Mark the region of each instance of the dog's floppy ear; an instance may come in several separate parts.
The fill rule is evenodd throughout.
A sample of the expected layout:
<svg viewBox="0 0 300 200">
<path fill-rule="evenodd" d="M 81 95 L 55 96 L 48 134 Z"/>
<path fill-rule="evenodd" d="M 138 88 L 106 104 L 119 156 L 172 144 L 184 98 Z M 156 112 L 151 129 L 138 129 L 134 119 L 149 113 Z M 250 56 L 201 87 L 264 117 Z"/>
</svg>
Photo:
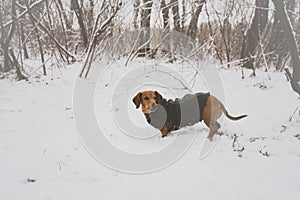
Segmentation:
<svg viewBox="0 0 300 200">
<path fill-rule="evenodd" d="M 137 109 L 140 107 L 141 101 L 141 97 L 142 93 L 140 92 L 133 98 L 133 102 L 136 106 L 136 110 Z"/>
<path fill-rule="evenodd" d="M 162 102 L 162 98 L 163 99 L 161 94 L 159 94 L 156 90 L 155 93 L 157 97 L 157 102 L 155 103 L 160 104 Z"/>
</svg>

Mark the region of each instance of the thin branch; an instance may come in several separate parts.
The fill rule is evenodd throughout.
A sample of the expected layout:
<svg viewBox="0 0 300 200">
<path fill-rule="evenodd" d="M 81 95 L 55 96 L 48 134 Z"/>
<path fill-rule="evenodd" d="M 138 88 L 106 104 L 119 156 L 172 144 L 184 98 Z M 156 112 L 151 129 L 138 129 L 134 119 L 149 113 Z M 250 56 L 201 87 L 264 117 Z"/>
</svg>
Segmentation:
<svg viewBox="0 0 300 200">
<path fill-rule="evenodd" d="M 44 2 L 46 0 L 41 0 L 39 1 L 38 1 L 30 5 L 30 7 L 26 9 L 27 8 L 23 6 L 16 2 L 16 5 L 21 8 L 23 9 L 25 8 L 26 10 L 21 13 L 21 14 L 17 16 L 13 16 L 14 19 L 13 20 L 9 22 L 4 25 L 4 28 L 12 24 L 14 20 L 19 20 L 21 18 L 37 6 Z"/>
<path fill-rule="evenodd" d="M 39 28 L 49 36 L 51 40 L 55 43 L 58 48 L 63 51 L 66 55 L 72 59 L 72 61 L 75 61 L 75 56 L 73 55 L 69 52 L 60 44 L 49 30 L 40 22 L 39 21 L 31 12 L 28 12 L 29 15 L 32 20 L 36 23 L 37 23 Z M 29 11 L 29 6 L 27 3 L 27 7 Z"/>
</svg>

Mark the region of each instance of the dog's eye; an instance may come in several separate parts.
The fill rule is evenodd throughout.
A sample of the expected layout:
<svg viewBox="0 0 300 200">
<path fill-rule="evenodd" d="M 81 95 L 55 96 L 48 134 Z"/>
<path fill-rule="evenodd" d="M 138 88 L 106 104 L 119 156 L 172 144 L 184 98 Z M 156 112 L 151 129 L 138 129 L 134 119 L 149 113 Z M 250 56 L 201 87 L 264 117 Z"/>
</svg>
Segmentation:
<svg viewBox="0 0 300 200">
<path fill-rule="evenodd" d="M 154 99 L 157 100 L 157 96 L 155 96 Z"/>
<path fill-rule="evenodd" d="M 145 98 L 144 96 L 144 100 L 149 100 L 149 97 L 146 96 Z"/>
</svg>

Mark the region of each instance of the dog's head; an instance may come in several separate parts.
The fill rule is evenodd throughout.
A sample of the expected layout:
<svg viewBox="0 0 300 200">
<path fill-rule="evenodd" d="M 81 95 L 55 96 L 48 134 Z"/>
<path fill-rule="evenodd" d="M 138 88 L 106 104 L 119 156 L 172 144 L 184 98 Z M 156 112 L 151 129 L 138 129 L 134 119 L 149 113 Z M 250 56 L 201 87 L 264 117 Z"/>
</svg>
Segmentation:
<svg viewBox="0 0 300 200">
<path fill-rule="evenodd" d="M 133 98 L 133 102 L 135 105 L 137 110 L 142 104 L 142 112 L 145 114 L 150 114 L 151 107 L 156 104 L 160 104 L 162 100 L 162 96 L 156 91 L 143 91 L 145 92 L 140 92 Z"/>
</svg>

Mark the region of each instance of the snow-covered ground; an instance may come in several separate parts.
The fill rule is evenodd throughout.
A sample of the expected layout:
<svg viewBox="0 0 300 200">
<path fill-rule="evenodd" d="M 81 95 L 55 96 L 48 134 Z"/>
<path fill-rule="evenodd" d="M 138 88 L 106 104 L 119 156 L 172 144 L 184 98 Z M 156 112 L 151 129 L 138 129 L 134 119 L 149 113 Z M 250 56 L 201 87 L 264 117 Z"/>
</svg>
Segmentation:
<svg viewBox="0 0 300 200">
<path fill-rule="evenodd" d="M 79 139 L 74 121 L 74 116 L 72 102 L 74 84 L 82 63 L 69 66 L 65 69 L 49 71 L 49 77 L 31 77 L 28 82 L 5 79 L 0 79 L 0 199 L 6 200 L 15 199 L 131 199 L 174 199 L 273 199 L 298 199 L 300 195 L 300 136 L 296 137 L 300 133 L 299 98 L 292 90 L 284 75 L 277 72 L 270 72 L 271 81 L 267 78 L 267 74 L 262 71 L 257 72 L 257 77 L 249 78 L 250 72 L 246 72 L 246 79 L 241 80 L 241 71 L 236 69 L 218 69 L 224 84 L 226 98 L 225 106 L 232 115 L 245 114 L 250 115 L 245 119 L 235 122 L 225 119 L 222 129 L 223 134 L 211 154 L 204 159 L 199 160 L 199 151 L 207 133 L 204 125 L 200 124 L 202 132 L 182 158 L 169 167 L 153 173 L 137 175 L 121 173 L 110 169 L 97 162 L 83 147 Z M 157 137 L 151 142 L 144 142 L 151 150 L 151 145 L 157 147 L 169 140 Z M 117 138 L 114 142 L 128 147 L 127 139 Z M 101 107 L 94 106 L 98 113 L 101 120 Z M 192 137 L 189 133 L 180 137 Z M 140 111 L 132 109 L 138 115 Z M 170 136 L 171 139 L 175 137 L 176 133 Z M 99 89 L 99 97 L 103 95 Z M 111 76 L 108 80 L 115 80 Z M 186 133 L 191 129 L 185 129 Z"/>
</svg>

